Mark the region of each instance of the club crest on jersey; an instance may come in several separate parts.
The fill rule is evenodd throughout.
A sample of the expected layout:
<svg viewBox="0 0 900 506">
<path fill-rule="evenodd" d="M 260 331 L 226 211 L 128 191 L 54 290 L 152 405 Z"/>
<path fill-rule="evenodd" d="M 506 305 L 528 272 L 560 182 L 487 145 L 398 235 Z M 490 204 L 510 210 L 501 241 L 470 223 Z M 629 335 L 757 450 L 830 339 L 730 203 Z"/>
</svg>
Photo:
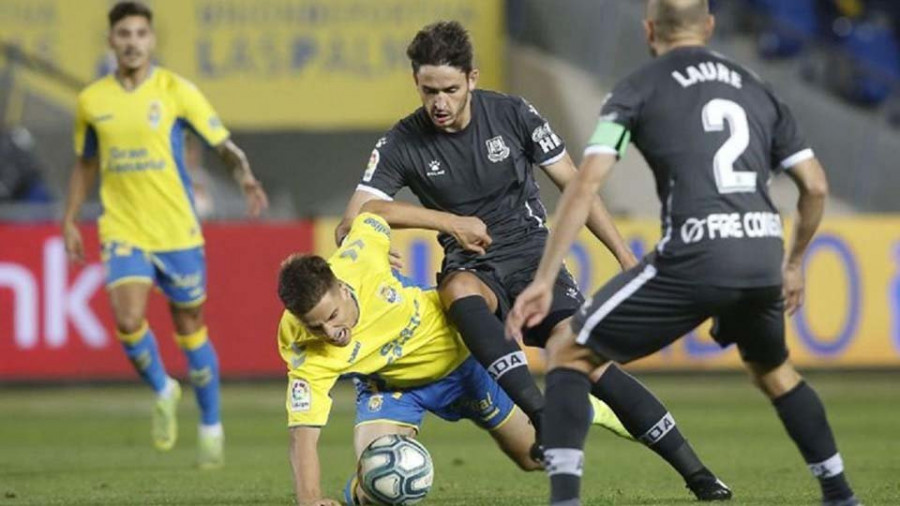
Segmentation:
<svg viewBox="0 0 900 506">
<path fill-rule="evenodd" d="M 445 174 L 445 170 L 441 166 L 441 162 L 437 160 L 433 160 L 428 164 L 428 168 L 426 172 L 428 177 L 433 177 L 443 175 Z"/>
<path fill-rule="evenodd" d="M 508 146 L 507 147 L 502 136 L 497 136 L 486 141 L 488 159 L 492 162 L 496 163 L 504 160 L 510 155 L 510 150 Z"/>
<path fill-rule="evenodd" d="M 306 412 L 310 410 L 311 406 L 311 392 L 309 384 L 305 379 L 294 379 L 291 383 L 290 398 L 291 412 Z"/>
<path fill-rule="evenodd" d="M 159 127 L 162 117 L 162 103 L 158 100 L 154 100 L 149 104 L 148 114 L 147 118 L 151 128 L 156 129 Z"/>
<path fill-rule="evenodd" d="M 385 284 L 380 286 L 378 292 L 380 297 L 387 302 L 391 304 L 397 303 L 401 301 L 401 296 L 397 290 L 393 287 L 389 285 Z"/>
</svg>

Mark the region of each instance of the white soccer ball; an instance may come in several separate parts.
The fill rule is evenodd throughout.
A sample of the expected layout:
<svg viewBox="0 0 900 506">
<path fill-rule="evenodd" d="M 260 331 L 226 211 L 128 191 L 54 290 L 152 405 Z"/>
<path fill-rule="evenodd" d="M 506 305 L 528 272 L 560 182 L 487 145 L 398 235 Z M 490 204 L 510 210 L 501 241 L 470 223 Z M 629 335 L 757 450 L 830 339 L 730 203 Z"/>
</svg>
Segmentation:
<svg viewBox="0 0 900 506">
<path fill-rule="evenodd" d="M 385 506 L 404 506 L 416 504 L 423 500 L 431 489 L 434 473 L 432 460 L 426 448 L 416 440 L 407 436 L 391 434 L 377 438 L 362 452 L 358 465 L 358 475 L 363 491 L 372 499 Z"/>
</svg>

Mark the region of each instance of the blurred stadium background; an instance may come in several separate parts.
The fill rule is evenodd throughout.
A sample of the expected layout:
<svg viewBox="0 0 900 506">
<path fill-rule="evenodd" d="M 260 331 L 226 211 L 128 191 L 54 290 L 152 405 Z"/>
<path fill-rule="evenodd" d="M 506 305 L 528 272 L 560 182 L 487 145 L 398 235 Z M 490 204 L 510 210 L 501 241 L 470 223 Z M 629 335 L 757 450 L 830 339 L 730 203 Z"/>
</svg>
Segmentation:
<svg viewBox="0 0 900 506">
<path fill-rule="evenodd" d="M 640 24 L 644 0 L 147 0 L 155 12 L 159 62 L 195 82 L 214 104 L 270 194 L 273 208 L 262 221 L 244 221 L 242 198 L 215 159 L 194 141 L 187 149 L 206 232 L 210 283 L 207 316 L 226 379 L 284 377 L 274 338 L 280 309 L 273 287 L 279 261 L 291 251 L 332 251 L 332 229 L 367 162 L 373 144 L 388 127 L 418 106 L 404 49 L 418 28 L 437 19 L 459 19 L 473 33 L 482 86 L 525 96 L 551 121 L 577 161 L 603 98 L 617 80 L 649 59 Z M 900 2 L 891 0 L 713 0 L 719 27 L 713 46 L 759 72 L 793 108 L 830 176 L 833 195 L 825 222 L 807 257 L 807 304 L 787 325 L 793 359 L 803 368 L 823 369 L 839 379 L 841 370 L 880 369 L 871 386 L 894 392 L 900 368 L 900 39 Z M 74 159 L 70 135 L 77 90 L 115 65 L 106 47 L 106 14 L 112 0 L 0 0 L 0 385 L 135 379 L 115 340 L 92 221 L 100 211 L 95 194 L 84 214 L 90 261 L 85 265 L 67 264 L 58 228 L 65 183 Z M 634 149 L 616 170 L 603 195 L 634 250 L 640 254 L 659 240 L 658 207 L 650 174 Z M 654 371 L 733 370 L 740 366 L 735 349 L 719 350 L 702 329 L 633 368 Z M 409 277 L 433 283 L 441 251 L 430 233 L 397 233 Z M 567 260 L 585 291 L 591 291 L 616 270 L 613 260 L 585 235 Z M 159 336 L 172 335 L 162 298 L 152 301 L 149 317 Z M 791 186 L 777 179 L 772 183 L 778 207 L 790 214 L 796 198 Z M 182 377 L 185 366 L 173 342 L 160 338 L 164 359 Z M 4 416 L 27 404 L 17 395 L 0 404 Z M 548 181 L 545 201 L 551 210 L 559 195 Z M 284 492 L 288 496 L 286 461 L 282 461 Z M 540 353 L 530 354 L 536 368 L 542 367 Z M 898 427 L 897 410 L 884 412 Z M 0 431 L 0 454 L 9 435 Z M 0 494 L 5 469 L 0 455 Z M 278 395 L 272 412 L 282 409 Z"/>
</svg>

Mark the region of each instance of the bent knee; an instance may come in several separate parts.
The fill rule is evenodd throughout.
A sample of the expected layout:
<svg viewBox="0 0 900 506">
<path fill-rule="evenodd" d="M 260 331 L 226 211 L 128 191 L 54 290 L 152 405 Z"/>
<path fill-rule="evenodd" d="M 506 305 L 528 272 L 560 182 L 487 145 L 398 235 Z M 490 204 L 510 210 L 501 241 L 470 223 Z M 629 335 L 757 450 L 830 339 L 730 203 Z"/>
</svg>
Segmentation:
<svg viewBox="0 0 900 506">
<path fill-rule="evenodd" d="M 445 309 L 449 309 L 454 302 L 460 299 L 471 296 L 479 296 L 484 298 L 491 311 L 496 311 L 497 307 L 497 301 L 496 296 L 490 288 L 476 275 L 465 271 L 458 271 L 448 275 L 441 283 L 438 290 L 443 305 Z"/>
<path fill-rule="evenodd" d="M 119 314 L 115 315 L 116 327 L 118 334 L 134 334 L 142 329 L 145 321 L 144 316 L 141 312 L 126 312 L 123 314 Z"/>
<path fill-rule="evenodd" d="M 790 362 L 786 361 L 780 365 L 773 368 L 751 363 L 747 364 L 753 384 L 771 399 L 777 398 L 787 393 L 796 387 L 803 379 Z"/>
</svg>

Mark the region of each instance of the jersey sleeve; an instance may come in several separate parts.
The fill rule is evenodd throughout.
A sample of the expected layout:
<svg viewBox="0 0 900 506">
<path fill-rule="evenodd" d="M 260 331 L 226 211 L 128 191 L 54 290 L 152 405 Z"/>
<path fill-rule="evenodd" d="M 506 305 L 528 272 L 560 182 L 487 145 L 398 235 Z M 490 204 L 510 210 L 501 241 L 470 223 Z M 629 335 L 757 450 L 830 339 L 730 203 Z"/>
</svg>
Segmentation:
<svg viewBox="0 0 900 506">
<path fill-rule="evenodd" d="M 777 116 L 773 130 L 771 159 L 777 170 L 785 170 L 815 155 L 800 130 L 795 118 L 787 105 L 773 95 Z"/>
<path fill-rule="evenodd" d="M 562 158 L 566 151 L 565 145 L 561 138 L 553 131 L 548 121 L 542 117 L 535 107 L 522 97 L 516 107 L 516 121 L 524 136 L 522 140 L 526 155 L 533 164 L 544 166 L 550 165 Z"/>
<path fill-rule="evenodd" d="M 306 331 L 295 317 L 285 312 L 279 325 L 278 335 L 279 351 L 288 368 L 288 381 L 285 404 L 288 416 L 288 426 L 311 426 L 320 427 L 327 424 L 332 404 L 330 393 L 340 374 L 332 371 L 321 362 L 318 355 L 309 352 L 308 348 L 312 345 L 312 339 L 307 339 Z"/>
<path fill-rule="evenodd" d="M 397 141 L 397 136 L 391 132 L 378 140 L 371 154 L 364 174 L 356 189 L 371 193 L 385 200 L 392 200 L 394 195 L 407 184 L 405 174 L 400 145 Z"/>
<path fill-rule="evenodd" d="M 642 101 L 641 96 L 628 79 L 619 83 L 606 98 L 602 106 L 597 126 L 589 140 L 584 155 L 607 153 L 620 157 L 624 155 L 631 138 L 631 132 L 635 128 Z"/>
<path fill-rule="evenodd" d="M 355 218 L 348 233 L 340 247 L 331 258 L 330 262 L 335 270 L 350 270 L 357 269 L 376 272 L 390 270 L 389 255 L 391 229 L 385 220 L 379 216 L 371 213 L 362 213 Z"/>
<path fill-rule="evenodd" d="M 177 97 L 180 105 L 179 118 L 185 120 L 200 137 L 210 146 L 216 146 L 229 138 L 230 132 L 225 128 L 217 114 L 207 99 L 194 84 L 178 77 L 176 88 Z"/>
<path fill-rule="evenodd" d="M 77 156 L 83 159 L 91 159 L 97 156 L 98 142 L 95 129 L 89 120 L 89 116 L 87 111 L 84 97 L 80 96 L 76 107 L 75 120 L 73 132 L 74 142 L 74 149 Z"/>
</svg>

